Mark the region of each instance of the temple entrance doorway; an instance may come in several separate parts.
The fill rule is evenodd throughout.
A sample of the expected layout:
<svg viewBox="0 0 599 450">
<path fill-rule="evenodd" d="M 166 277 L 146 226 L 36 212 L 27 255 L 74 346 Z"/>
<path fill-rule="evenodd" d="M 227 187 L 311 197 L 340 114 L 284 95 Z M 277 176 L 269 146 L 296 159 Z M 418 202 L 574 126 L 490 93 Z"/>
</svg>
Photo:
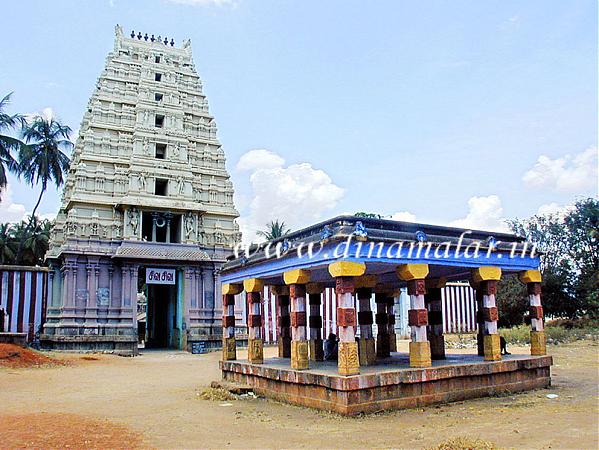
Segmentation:
<svg viewBox="0 0 599 450">
<path fill-rule="evenodd" d="M 182 349 L 182 304 L 180 284 L 177 270 L 145 267 L 145 282 L 146 280 L 145 293 L 147 299 L 146 312 L 145 334 L 144 338 L 145 348 Z"/>
</svg>

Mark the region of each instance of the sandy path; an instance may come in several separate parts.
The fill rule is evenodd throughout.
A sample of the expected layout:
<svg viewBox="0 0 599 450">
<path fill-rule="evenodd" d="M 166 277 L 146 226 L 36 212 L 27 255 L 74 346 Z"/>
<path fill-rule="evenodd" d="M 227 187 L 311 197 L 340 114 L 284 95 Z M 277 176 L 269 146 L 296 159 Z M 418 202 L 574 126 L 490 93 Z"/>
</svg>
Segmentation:
<svg viewBox="0 0 599 450">
<path fill-rule="evenodd" d="M 60 356 L 75 361 L 71 366 L 21 370 L 0 369 L 0 421 L 10 421 L 6 416 L 37 412 L 78 414 L 93 419 L 109 420 L 117 425 L 123 425 L 143 435 L 149 447 L 229 447 L 234 448 L 263 447 L 360 447 L 364 448 L 387 447 L 420 448 L 434 445 L 449 437 L 470 436 L 492 441 L 503 447 L 552 448 L 598 448 L 598 360 L 599 346 L 586 343 L 549 348 L 555 362 L 552 388 L 513 396 L 475 400 L 423 409 L 407 410 L 355 418 L 348 418 L 259 399 L 231 401 L 232 406 L 225 407 L 219 402 L 198 399 L 197 391 L 220 377 L 217 364 L 220 354 L 194 355 L 177 352 L 146 352 L 142 357 L 130 358 L 101 355 L 97 361 L 85 361 L 74 355 Z M 549 392 L 558 394 L 560 398 L 552 400 L 545 398 Z M 525 353 L 527 349 L 510 349 L 515 353 Z M 276 349 L 266 349 L 267 356 Z"/>
</svg>

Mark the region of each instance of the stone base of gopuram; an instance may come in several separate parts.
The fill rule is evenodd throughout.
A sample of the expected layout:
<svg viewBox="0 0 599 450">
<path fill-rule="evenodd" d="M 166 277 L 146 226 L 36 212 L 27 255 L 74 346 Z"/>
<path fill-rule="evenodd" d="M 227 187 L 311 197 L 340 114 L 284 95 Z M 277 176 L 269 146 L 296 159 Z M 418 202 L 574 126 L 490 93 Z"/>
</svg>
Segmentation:
<svg viewBox="0 0 599 450">
<path fill-rule="evenodd" d="M 222 378 L 227 381 L 252 386 L 256 394 L 288 403 L 350 415 L 362 413 L 372 413 L 385 410 L 409 408 L 543 388 L 551 385 L 550 372 L 552 356 L 509 355 L 500 361 L 484 361 L 476 355 L 448 355 L 446 360 L 433 362 L 433 368 L 410 368 L 408 355 L 395 354 L 375 366 L 361 367 L 360 375 L 338 376 L 336 362 L 310 362 L 310 369 L 300 371 L 289 368 L 289 359 L 277 358 L 265 359 L 264 364 L 251 364 L 246 361 L 220 361 Z"/>
</svg>

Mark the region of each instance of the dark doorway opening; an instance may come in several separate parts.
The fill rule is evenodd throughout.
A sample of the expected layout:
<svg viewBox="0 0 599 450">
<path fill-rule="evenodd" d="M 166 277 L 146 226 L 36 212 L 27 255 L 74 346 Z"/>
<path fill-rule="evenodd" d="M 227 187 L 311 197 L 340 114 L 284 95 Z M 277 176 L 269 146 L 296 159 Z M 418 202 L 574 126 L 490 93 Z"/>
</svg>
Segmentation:
<svg viewBox="0 0 599 450">
<path fill-rule="evenodd" d="M 177 303 L 177 290 L 175 285 L 147 285 L 147 297 L 146 335 L 145 348 L 178 348 Z"/>
</svg>

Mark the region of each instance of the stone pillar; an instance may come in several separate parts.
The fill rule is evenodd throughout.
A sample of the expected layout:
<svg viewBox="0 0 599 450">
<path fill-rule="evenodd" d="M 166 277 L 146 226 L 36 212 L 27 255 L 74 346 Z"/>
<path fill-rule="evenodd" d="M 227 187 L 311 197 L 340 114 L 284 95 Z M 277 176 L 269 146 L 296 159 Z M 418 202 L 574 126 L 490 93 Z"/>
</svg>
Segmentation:
<svg viewBox="0 0 599 450">
<path fill-rule="evenodd" d="M 329 264 L 328 269 L 331 276 L 335 278 L 336 282 L 337 308 L 337 324 L 339 331 L 338 366 L 338 371 L 340 375 L 352 375 L 359 374 L 359 369 L 360 365 L 358 353 L 358 345 L 355 339 L 355 327 L 357 326 L 356 315 L 353 298 L 354 290 L 354 282 L 355 278 L 364 275 L 366 268 L 364 263 L 344 261 L 340 261 Z"/>
<path fill-rule="evenodd" d="M 528 270 L 520 273 L 519 276 L 520 281 L 526 284 L 529 300 L 529 309 L 531 321 L 531 330 L 530 334 L 531 348 L 531 355 L 536 356 L 546 355 L 546 338 L 544 330 L 543 317 L 543 309 L 541 303 L 541 284 L 542 278 L 539 270 Z"/>
<path fill-rule="evenodd" d="M 291 358 L 291 326 L 289 310 L 290 305 L 289 288 L 288 286 L 277 285 L 279 286 L 271 286 L 271 292 L 275 295 L 276 299 L 277 336 L 278 352 L 278 356 L 281 358 Z"/>
<path fill-rule="evenodd" d="M 262 317 L 261 313 L 262 299 L 264 286 L 262 280 L 254 278 L 244 280 L 243 285 L 247 295 L 249 309 L 248 314 L 248 325 L 249 329 L 248 348 L 248 358 L 250 363 L 263 364 L 263 348 L 262 325 Z"/>
<path fill-rule="evenodd" d="M 309 297 L 309 326 L 310 330 L 309 341 L 309 356 L 312 361 L 324 361 L 324 351 L 322 335 L 322 326 L 323 322 L 320 310 L 322 298 L 322 294 L 324 291 L 324 286 L 320 283 L 308 283 L 306 286 L 306 291 Z"/>
<path fill-rule="evenodd" d="M 483 340 L 484 359 L 487 361 L 494 361 L 501 360 L 500 341 L 497 324 L 498 318 L 498 312 L 495 299 L 497 286 L 497 282 L 501 277 L 501 269 L 497 267 L 484 266 L 473 270 L 472 275 L 474 282 L 479 284 L 482 297 L 482 308 L 480 313 L 484 321 Z"/>
<path fill-rule="evenodd" d="M 121 269 L 121 300 L 120 304 L 121 312 L 122 314 L 122 309 L 126 306 L 127 288 L 127 282 L 129 275 L 129 268 L 126 266 L 122 266 Z"/>
<path fill-rule="evenodd" d="M 170 243 L 170 236 L 172 215 L 171 213 L 167 213 L 165 214 L 166 226 L 166 243 Z"/>
<path fill-rule="evenodd" d="M 305 285 L 310 281 L 310 272 L 306 270 L 296 269 L 284 273 L 284 282 L 289 285 L 291 309 L 291 368 L 299 370 L 309 369 L 309 346 L 306 334 L 306 292 Z"/>
<path fill-rule="evenodd" d="M 138 277 L 139 265 L 133 265 L 130 269 L 130 283 L 131 299 L 130 303 L 132 314 L 132 319 L 134 328 L 134 332 L 137 333 L 137 304 L 138 282 Z"/>
<path fill-rule="evenodd" d="M 442 290 L 445 286 L 446 282 L 445 278 L 438 278 L 436 279 L 427 279 L 425 284 L 426 288 L 425 301 L 428 311 L 428 319 L 427 336 L 430 344 L 432 360 L 436 360 L 445 359 L 445 351 L 443 329 L 442 300 Z"/>
<path fill-rule="evenodd" d="M 86 266 L 87 286 L 88 295 L 85 316 L 85 321 L 86 325 L 95 326 L 97 325 L 98 312 L 97 301 L 98 276 L 99 268 L 97 261 L 88 261 Z"/>
<path fill-rule="evenodd" d="M 157 226 L 156 222 L 157 220 L 158 214 L 154 212 L 155 213 L 151 213 L 152 219 L 152 242 L 156 242 L 156 236 L 157 232 L 156 230 Z"/>
<path fill-rule="evenodd" d="M 430 344 L 427 338 L 428 315 L 425 305 L 425 279 L 429 272 L 428 264 L 406 264 L 398 267 L 397 272 L 400 279 L 407 281 L 408 291 L 410 298 L 410 309 L 408 312 L 408 322 L 411 328 L 411 341 L 409 346 L 410 360 L 410 367 L 429 367 L 432 365 Z"/>
<path fill-rule="evenodd" d="M 243 291 L 243 284 L 226 284 L 222 286 L 223 298 L 223 333 L 222 348 L 223 352 L 222 357 L 222 361 L 232 360 L 236 360 L 236 351 L 235 328 L 236 323 L 235 316 L 235 296 Z"/>
<path fill-rule="evenodd" d="M 389 350 L 391 354 L 391 352 L 397 352 L 397 339 L 395 331 L 395 315 L 394 311 L 395 297 L 398 293 L 394 290 L 387 299 L 387 313 Z"/>
<path fill-rule="evenodd" d="M 377 325 L 376 350 L 376 356 L 380 358 L 386 358 L 390 356 L 390 346 L 388 329 L 389 320 L 387 312 L 387 306 L 388 300 L 391 295 L 392 291 L 389 287 L 380 284 L 375 287 L 375 295 L 376 311 L 375 321 Z"/>
<path fill-rule="evenodd" d="M 476 302 L 477 308 L 476 318 L 477 326 L 477 352 L 478 356 L 484 356 L 484 332 L 483 305 L 483 297 L 481 288 L 480 284 L 471 279 L 470 281 L 470 285 L 475 291 Z"/>
<path fill-rule="evenodd" d="M 358 342 L 358 349 L 360 366 L 374 365 L 376 362 L 376 352 L 375 343 L 372 326 L 373 322 L 373 314 L 371 310 L 371 300 L 373 289 L 376 285 L 377 279 L 375 275 L 365 275 L 354 280 L 354 286 L 356 289 L 356 293 L 359 306 L 358 318 L 358 322 L 360 330 L 360 338 Z"/>
</svg>

